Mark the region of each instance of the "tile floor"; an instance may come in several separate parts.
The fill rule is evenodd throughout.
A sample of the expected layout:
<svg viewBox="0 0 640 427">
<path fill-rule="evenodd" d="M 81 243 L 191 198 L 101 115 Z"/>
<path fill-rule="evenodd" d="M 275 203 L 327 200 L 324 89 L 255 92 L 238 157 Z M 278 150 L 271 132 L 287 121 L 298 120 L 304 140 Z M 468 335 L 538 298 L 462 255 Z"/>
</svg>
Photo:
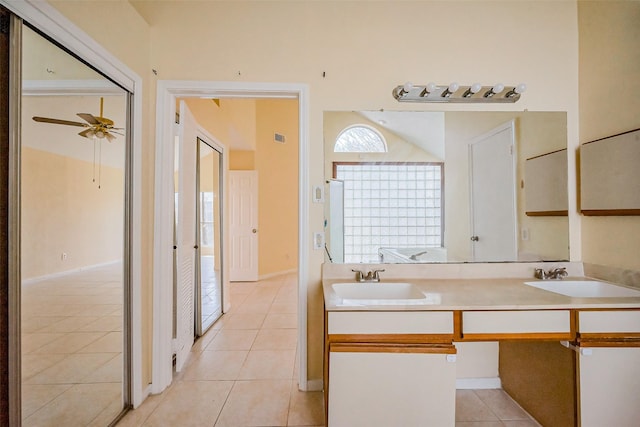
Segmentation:
<svg viewBox="0 0 640 427">
<path fill-rule="evenodd" d="M 139 408 L 128 413 L 117 426 L 270 426 L 320 426 L 324 424 L 323 392 L 299 392 L 297 383 L 297 282 L 295 273 L 253 283 L 231 283 L 232 309 L 219 320 L 193 347 L 191 356 L 182 372 L 175 374 L 173 384 L 161 394 L 149 397 Z"/>
<path fill-rule="evenodd" d="M 120 413 L 122 408 L 122 380 L 123 316 L 122 267 L 119 263 L 22 285 L 22 413 L 24 426 L 105 426 Z"/>
<path fill-rule="evenodd" d="M 151 396 L 137 409 L 129 412 L 117 427 L 158 426 L 317 426 L 324 426 L 323 396 L 321 392 L 300 392 L 297 388 L 297 284 L 295 275 L 291 274 L 255 283 L 231 283 L 232 310 L 226 314 L 195 344 L 189 361 L 183 372 L 176 374 L 172 385 L 160 395 Z M 456 427 L 534 427 L 539 426 L 503 390 L 458 390 L 456 406 Z"/>
</svg>

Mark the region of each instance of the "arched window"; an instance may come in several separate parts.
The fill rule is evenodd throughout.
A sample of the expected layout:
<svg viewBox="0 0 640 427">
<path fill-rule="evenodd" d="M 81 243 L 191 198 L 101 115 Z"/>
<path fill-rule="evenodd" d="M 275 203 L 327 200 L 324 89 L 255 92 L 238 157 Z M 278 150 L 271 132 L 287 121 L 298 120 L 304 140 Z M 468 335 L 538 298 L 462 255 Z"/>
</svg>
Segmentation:
<svg viewBox="0 0 640 427">
<path fill-rule="evenodd" d="M 387 152 L 387 148 L 386 143 L 382 135 L 374 129 L 365 125 L 355 125 L 347 128 L 340 133 L 336 141 L 334 148 L 334 152 Z"/>
</svg>

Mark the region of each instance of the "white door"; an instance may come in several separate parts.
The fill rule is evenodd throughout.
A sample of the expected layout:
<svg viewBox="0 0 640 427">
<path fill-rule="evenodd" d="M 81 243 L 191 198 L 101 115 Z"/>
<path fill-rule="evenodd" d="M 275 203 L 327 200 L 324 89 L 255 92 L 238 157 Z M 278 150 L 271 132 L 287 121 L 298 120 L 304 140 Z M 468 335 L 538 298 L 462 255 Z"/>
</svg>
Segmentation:
<svg viewBox="0 0 640 427">
<path fill-rule="evenodd" d="M 175 275 L 176 283 L 176 336 L 174 349 L 176 354 L 176 371 L 180 372 L 188 356 L 194 341 L 194 295 L 196 250 L 196 171 L 197 123 L 185 103 L 180 101 L 180 124 L 178 128 L 179 145 L 178 150 L 178 184 L 176 236 L 176 271 Z"/>
<path fill-rule="evenodd" d="M 329 252 L 333 263 L 344 263 L 344 182 L 333 179 L 329 181 L 329 210 Z"/>
<path fill-rule="evenodd" d="M 499 261 L 517 261 L 517 221 L 516 216 L 514 123 L 511 121 L 477 138 L 471 143 L 469 153 L 470 157 L 471 227 L 471 240 L 473 260 L 482 262 Z"/>
<path fill-rule="evenodd" d="M 229 196 L 230 250 L 229 271 L 230 281 L 258 281 L 258 178 L 257 171 L 229 171 Z"/>
</svg>

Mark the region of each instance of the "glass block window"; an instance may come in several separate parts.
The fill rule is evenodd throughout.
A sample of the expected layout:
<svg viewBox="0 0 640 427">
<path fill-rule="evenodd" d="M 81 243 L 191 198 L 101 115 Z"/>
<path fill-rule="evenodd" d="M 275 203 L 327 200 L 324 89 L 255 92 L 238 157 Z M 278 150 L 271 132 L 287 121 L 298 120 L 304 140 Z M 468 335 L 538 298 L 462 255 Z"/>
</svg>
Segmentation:
<svg viewBox="0 0 640 427">
<path fill-rule="evenodd" d="M 344 263 L 379 262 L 378 248 L 383 247 L 401 248 L 406 247 L 443 247 L 443 163 L 334 163 L 334 177 L 344 182 Z"/>
<path fill-rule="evenodd" d="M 356 125 L 347 128 L 341 132 L 336 141 L 334 148 L 334 152 L 387 152 L 387 148 L 386 143 L 383 137 L 379 132 L 372 128 L 364 125 Z"/>
</svg>

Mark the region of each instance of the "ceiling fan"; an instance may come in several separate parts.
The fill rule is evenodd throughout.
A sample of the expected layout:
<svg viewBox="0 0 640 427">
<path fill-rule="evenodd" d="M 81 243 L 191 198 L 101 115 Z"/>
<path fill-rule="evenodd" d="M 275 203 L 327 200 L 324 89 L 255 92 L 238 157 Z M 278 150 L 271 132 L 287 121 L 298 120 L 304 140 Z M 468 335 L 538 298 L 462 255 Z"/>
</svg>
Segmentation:
<svg viewBox="0 0 640 427">
<path fill-rule="evenodd" d="M 112 141 L 117 137 L 113 134 L 124 136 L 124 134 L 117 131 L 122 131 L 124 128 L 116 128 L 113 121 L 103 116 L 103 104 L 104 98 L 100 97 L 100 115 L 97 117 L 89 113 L 77 113 L 78 116 L 86 121 L 86 123 L 66 120 L 43 117 L 34 116 L 33 120 L 38 122 L 82 127 L 87 128 L 77 134 L 90 139 L 95 138 L 102 139 L 106 138 L 110 142 Z"/>
</svg>

